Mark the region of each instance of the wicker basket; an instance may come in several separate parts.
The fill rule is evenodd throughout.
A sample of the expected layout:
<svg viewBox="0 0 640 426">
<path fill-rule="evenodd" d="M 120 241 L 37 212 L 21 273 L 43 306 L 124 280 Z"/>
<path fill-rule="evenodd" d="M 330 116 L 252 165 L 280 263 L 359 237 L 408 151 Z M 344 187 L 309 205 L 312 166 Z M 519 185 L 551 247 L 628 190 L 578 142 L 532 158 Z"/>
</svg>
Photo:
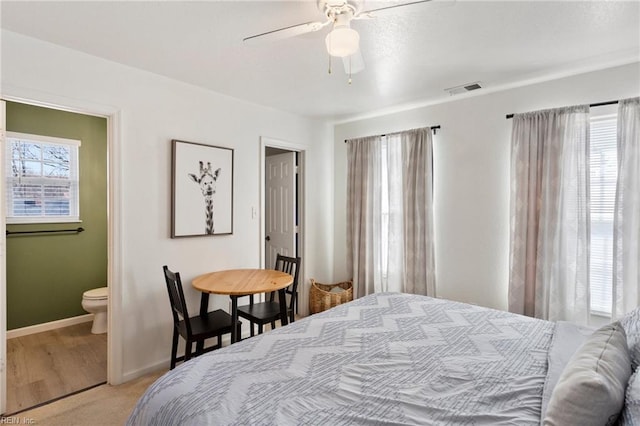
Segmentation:
<svg viewBox="0 0 640 426">
<path fill-rule="evenodd" d="M 352 281 L 348 281 L 331 284 L 324 284 L 316 282 L 314 279 L 310 279 L 311 283 L 309 298 L 309 305 L 310 313 L 314 314 L 353 300 L 353 288 Z M 340 287 L 345 291 L 337 292 L 330 292 L 335 287 Z"/>
</svg>

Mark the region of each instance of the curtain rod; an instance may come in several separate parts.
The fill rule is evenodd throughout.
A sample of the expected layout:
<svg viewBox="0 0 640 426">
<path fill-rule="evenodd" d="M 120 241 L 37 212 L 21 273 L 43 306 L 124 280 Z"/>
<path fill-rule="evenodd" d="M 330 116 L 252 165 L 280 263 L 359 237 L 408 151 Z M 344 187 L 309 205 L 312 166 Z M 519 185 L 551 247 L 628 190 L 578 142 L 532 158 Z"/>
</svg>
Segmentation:
<svg viewBox="0 0 640 426">
<path fill-rule="evenodd" d="M 611 101 L 595 103 L 588 105 L 591 107 L 596 107 L 610 105 L 617 104 L 620 102 L 617 100 L 613 101 Z M 510 119 L 513 118 L 514 114 L 512 113 L 513 114 L 508 114 L 506 115 L 506 119 Z"/>
<path fill-rule="evenodd" d="M 442 127 L 440 125 L 436 125 L 434 126 L 430 126 L 431 131 L 432 129 L 433 134 L 436 134 L 437 130 L 438 130 Z M 384 137 L 387 135 L 383 134 L 382 134 L 377 136 Z M 348 139 L 345 139 L 344 142 L 347 143 L 348 141 Z"/>
</svg>

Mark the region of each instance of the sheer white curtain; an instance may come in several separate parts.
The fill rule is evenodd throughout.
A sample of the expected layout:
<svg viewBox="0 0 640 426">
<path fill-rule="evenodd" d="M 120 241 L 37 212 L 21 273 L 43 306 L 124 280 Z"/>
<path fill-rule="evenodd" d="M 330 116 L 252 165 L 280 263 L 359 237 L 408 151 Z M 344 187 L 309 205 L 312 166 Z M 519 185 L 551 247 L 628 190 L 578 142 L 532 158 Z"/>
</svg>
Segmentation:
<svg viewBox="0 0 640 426">
<path fill-rule="evenodd" d="M 375 292 L 396 291 L 435 296 L 435 267 L 433 241 L 433 198 L 432 137 L 429 127 L 377 137 L 350 140 L 348 150 L 347 230 L 349 263 L 353 271 L 354 289 L 358 297 Z"/>
<path fill-rule="evenodd" d="M 514 115 L 511 144 L 511 215 L 509 311 L 549 320 L 565 320 L 587 324 L 589 312 L 589 226 L 588 193 L 589 171 L 588 163 L 589 141 L 589 106 L 576 106 Z"/>
<path fill-rule="evenodd" d="M 640 98 L 633 98 L 619 101 L 618 110 L 618 174 L 614 223 L 613 280 L 613 295 L 612 318 L 618 318 L 640 305 L 640 128 Z"/>
</svg>

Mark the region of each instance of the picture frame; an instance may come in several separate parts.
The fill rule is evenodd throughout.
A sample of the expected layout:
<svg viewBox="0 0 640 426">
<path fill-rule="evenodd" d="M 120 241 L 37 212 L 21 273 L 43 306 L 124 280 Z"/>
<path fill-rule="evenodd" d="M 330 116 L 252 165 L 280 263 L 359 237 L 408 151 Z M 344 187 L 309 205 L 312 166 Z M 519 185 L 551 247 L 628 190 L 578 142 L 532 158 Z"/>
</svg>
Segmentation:
<svg viewBox="0 0 640 426">
<path fill-rule="evenodd" d="M 173 139 L 172 144 L 172 201 L 171 224 L 171 238 L 225 235 L 233 234 L 233 182 L 234 150 L 229 148 Z"/>
</svg>

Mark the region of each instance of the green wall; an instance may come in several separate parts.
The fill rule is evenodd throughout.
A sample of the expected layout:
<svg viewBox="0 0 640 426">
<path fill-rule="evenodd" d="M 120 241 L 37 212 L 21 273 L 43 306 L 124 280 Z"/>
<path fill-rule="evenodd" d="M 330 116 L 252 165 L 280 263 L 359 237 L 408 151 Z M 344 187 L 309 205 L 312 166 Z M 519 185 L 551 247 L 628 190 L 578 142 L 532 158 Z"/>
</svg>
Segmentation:
<svg viewBox="0 0 640 426">
<path fill-rule="evenodd" d="M 107 119 L 11 102 L 6 103 L 6 127 L 8 131 L 82 140 L 79 152 L 80 186 L 80 216 L 82 223 L 7 225 L 7 229 L 13 231 L 22 230 L 65 229 L 83 227 L 85 231 L 78 234 L 63 234 L 8 236 L 6 241 L 7 255 L 7 326 L 8 330 L 86 314 L 81 306 L 82 294 L 86 290 L 107 285 Z"/>
</svg>

